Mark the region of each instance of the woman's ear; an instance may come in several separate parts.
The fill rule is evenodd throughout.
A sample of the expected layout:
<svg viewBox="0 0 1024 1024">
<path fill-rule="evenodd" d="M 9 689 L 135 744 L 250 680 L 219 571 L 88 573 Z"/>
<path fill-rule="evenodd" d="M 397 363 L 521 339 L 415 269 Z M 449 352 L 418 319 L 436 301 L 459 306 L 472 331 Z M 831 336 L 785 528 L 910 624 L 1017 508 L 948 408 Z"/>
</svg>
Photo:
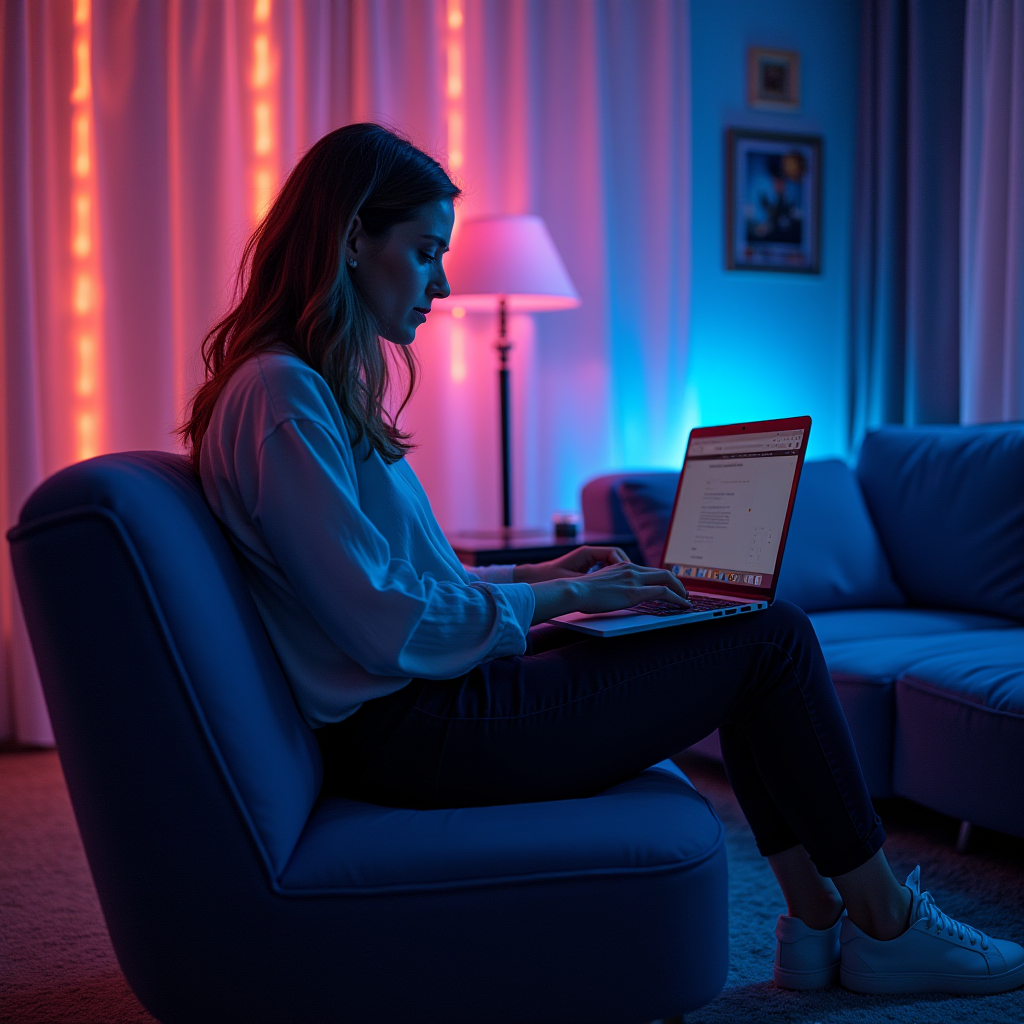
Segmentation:
<svg viewBox="0 0 1024 1024">
<path fill-rule="evenodd" d="M 345 245 L 345 260 L 351 266 L 356 261 L 365 245 L 365 234 L 360 219 L 357 214 L 350 223 Z"/>
</svg>

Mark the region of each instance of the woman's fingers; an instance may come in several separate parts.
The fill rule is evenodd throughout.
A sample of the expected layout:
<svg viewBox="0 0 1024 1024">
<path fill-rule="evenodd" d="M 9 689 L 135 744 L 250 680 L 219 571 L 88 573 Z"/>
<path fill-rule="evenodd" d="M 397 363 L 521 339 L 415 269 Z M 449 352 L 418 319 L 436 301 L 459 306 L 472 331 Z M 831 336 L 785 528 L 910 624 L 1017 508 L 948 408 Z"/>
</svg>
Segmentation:
<svg viewBox="0 0 1024 1024">
<path fill-rule="evenodd" d="M 577 550 L 585 552 L 592 565 L 610 566 L 630 561 L 621 548 L 614 547 L 589 546 Z"/>
<path fill-rule="evenodd" d="M 672 572 L 662 569 L 655 569 L 646 567 L 634 566 L 642 575 L 638 577 L 638 581 L 644 587 L 660 586 L 670 591 L 677 596 L 686 599 L 688 595 L 684 585 Z"/>
<path fill-rule="evenodd" d="M 685 595 L 681 595 L 676 591 L 668 587 L 649 587 L 641 598 L 636 602 L 652 600 L 675 604 L 682 606 L 689 607 L 691 603 Z"/>
<path fill-rule="evenodd" d="M 681 582 L 670 571 L 624 563 L 610 566 L 583 579 L 587 580 L 586 589 L 582 592 L 579 610 L 596 612 L 627 608 L 646 600 L 659 600 L 685 607 L 689 606 L 686 592 Z"/>
</svg>

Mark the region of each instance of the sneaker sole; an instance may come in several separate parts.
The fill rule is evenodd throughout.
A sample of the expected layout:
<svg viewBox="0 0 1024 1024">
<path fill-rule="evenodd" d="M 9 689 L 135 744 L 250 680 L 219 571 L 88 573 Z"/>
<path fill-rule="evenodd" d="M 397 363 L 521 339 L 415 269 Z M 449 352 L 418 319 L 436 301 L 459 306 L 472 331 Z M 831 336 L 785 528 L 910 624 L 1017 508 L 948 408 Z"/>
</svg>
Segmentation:
<svg viewBox="0 0 1024 1024">
<path fill-rule="evenodd" d="M 903 974 L 870 974 L 852 971 L 842 966 L 840 972 L 840 980 L 843 987 L 860 993 L 871 994 L 939 993 L 984 995 L 1002 993 L 1024 985 L 1024 964 L 1003 974 L 987 976 L 909 973 Z"/>
<path fill-rule="evenodd" d="M 826 968 L 814 971 L 795 971 L 785 969 L 775 966 L 773 971 L 775 984 L 781 988 L 792 990 L 811 990 L 820 989 L 830 986 L 837 980 L 839 972 L 839 963 Z"/>
</svg>

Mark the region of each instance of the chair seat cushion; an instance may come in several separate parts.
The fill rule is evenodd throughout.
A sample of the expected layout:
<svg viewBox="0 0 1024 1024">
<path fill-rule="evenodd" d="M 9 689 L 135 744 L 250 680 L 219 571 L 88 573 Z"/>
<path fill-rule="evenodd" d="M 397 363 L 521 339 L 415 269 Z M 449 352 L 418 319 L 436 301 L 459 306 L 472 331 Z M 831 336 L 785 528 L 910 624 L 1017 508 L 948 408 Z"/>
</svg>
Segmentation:
<svg viewBox="0 0 1024 1024">
<path fill-rule="evenodd" d="M 937 653 L 908 667 L 895 684 L 896 719 L 893 770 L 894 791 L 943 813 L 1023 837 L 1024 833 L 1024 628 L 990 633 L 987 647 Z"/>
<path fill-rule="evenodd" d="M 718 853 L 723 841 L 722 825 L 705 800 L 670 763 L 649 770 L 596 796 L 584 799 L 425 811 L 383 807 L 340 798 L 325 798 L 317 806 L 279 883 L 282 890 L 357 892 L 419 888 L 459 888 L 507 882 L 696 869 Z"/>
</svg>

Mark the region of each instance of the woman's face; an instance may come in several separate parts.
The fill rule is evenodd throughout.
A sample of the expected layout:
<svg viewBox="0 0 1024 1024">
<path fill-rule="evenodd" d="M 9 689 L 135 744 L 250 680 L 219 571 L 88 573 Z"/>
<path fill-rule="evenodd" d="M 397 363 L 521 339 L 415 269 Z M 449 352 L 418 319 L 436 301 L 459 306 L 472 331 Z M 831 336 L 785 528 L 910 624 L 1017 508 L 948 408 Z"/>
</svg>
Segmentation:
<svg viewBox="0 0 1024 1024">
<path fill-rule="evenodd" d="M 358 218 L 354 222 L 346 248 L 350 273 L 382 324 L 382 337 L 394 343 L 408 346 L 413 340 L 417 329 L 425 320 L 434 299 L 448 297 L 450 290 L 442 264 L 442 257 L 448 248 L 454 221 L 453 200 L 445 198 L 422 207 L 415 219 L 394 225 L 383 239 L 367 237 Z"/>
</svg>

